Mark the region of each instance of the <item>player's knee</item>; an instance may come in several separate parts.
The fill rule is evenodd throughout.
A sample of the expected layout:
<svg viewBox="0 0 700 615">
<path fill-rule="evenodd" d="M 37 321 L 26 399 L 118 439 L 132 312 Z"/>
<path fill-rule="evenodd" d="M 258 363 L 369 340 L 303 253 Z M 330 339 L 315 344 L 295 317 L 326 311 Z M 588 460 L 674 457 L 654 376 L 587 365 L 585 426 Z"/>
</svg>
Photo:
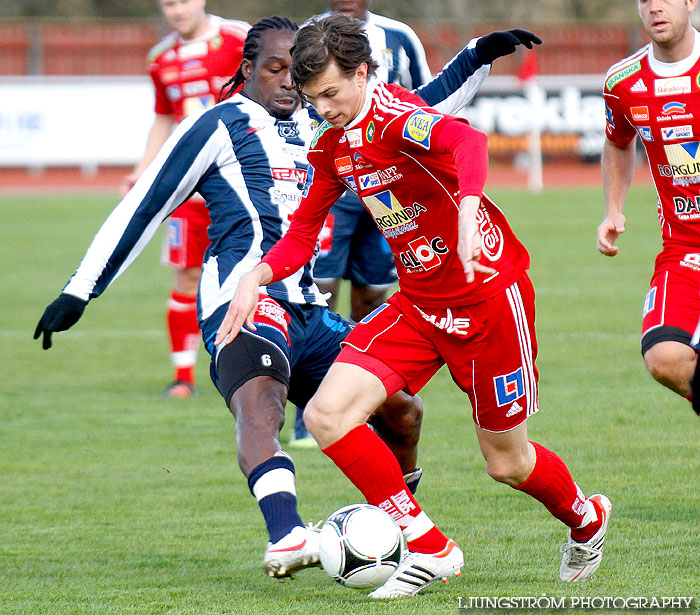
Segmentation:
<svg viewBox="0 0 700 615">
<path fill-rule="evenodd" d="M 423 414 L 423 406 L 422 399 L 418 396 L 403 395 L 398 404 L 398 411 L 396 412 L 395 431 L 405 443 L 415 444 L 419 441 Z"/>
<path fill-rule="evenodd" d="M 666 386 L 674 385 L 678 377 L 679 367 L 683 359 L 677 355 L 680 353 L 669 351 L 666 345 L 658 344 L 649 349 L 644 355 L 645 366 L 650 375 L 658 382 Z"/>
<path fill-rule="evenodd" d="M 494 455 L 487 460 L 486 472 L 495 481 L 506 484 L 512 487 L 516 487 L 522 484 L 526 480 L 529 473 L 527 466 L 527 459 L 523 457 L 511 455 Z"/>
</svg>

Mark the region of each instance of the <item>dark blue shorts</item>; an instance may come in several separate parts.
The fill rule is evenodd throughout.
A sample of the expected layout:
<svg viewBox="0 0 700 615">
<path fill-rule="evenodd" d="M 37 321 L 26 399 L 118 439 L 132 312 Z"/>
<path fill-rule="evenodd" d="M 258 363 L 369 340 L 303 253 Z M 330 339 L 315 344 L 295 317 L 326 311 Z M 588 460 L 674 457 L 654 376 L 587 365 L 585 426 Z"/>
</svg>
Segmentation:
<svg viewBox="0 0 700 615">
<path fill-rule="evenodd" d="M 314 279 L 319 280 L 342 278 L 347 279 L 360 286 L 387 286 L 393 284 L 397 279 L 394 260 L 387 242 L 355 193 L 348 191 L 333 206 L 329 212 L 333 217 L 333 222 L 330 251 L 321 251 L 314 265 Z"/>
<path fill-rule="evenodd" d="M 283 308 L 289 318 L 286 331 L 267 323 L 256 323 L 257 331 L 242 333 L 230 344 L 230 352 L 225 353 L 212 344 L 229 304 L 222 306 L 210 317 L 200 324 L 205 344 L 212 357 L 210 372 L 213 382 L 229 404 L 235 390 L 250 379 L 260 375 L 271 375 L 287 385 L 289 389 L 288 400 L 303 408 L 315 392 L 340 350 L 340 345 L 351 329 L 350 324 L 341 317 L 324 307 L 309 305 L 300 305 L 276 299 L 277 304 Z M 259 356 L 267 357 L 264 367 L 255 359 Z M 245 354 L 237 350 L 239 344 L 244 348 Z"/>
</svg>

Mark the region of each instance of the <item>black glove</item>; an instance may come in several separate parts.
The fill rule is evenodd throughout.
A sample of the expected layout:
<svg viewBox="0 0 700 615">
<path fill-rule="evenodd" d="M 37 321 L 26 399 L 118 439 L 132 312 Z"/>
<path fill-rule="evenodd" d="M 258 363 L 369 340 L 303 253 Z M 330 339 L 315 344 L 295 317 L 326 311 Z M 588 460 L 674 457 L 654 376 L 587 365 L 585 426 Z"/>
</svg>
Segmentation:
<svg viewBox="0 0 700 615">
<path fill-rule="evenodd" d="M 52 346 L 51 337 L 52 333 L 66 330 L 73 326 L 81 317 L 88 302 L 73 295 L 63 293 L 50 304 L 46 308 L 34 332 L 33 339 L 37 339 L 43 334 L 42 346 L 44 350 L 48 349 Z"/>
<path fill-rule="evenodd" d="M 515 29 L 504 31 L 497 31 L 479 38 L 475 45 L 475 51 L 479 61 L 483 64 L 490 64 L 497 58 L 514 53 L 519 44 L 525 45 L 528 49 L 532 49 L 533 44 L 541 44 L 542 40 L 534 34 L 528 31 L 520 29 Z"/>
</svg>

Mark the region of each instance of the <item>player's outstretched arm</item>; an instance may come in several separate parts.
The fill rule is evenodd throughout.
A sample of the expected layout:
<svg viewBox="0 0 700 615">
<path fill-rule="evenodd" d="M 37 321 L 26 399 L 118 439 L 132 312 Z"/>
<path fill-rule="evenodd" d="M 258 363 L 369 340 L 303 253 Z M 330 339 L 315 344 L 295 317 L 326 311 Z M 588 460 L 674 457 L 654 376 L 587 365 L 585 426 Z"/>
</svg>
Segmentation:
<svg viewBox="0 0 700 615">
<path fill-rule="evenodd" d="M 73 295 L 62 292 L 60 296 L 47 306 L 34 332 L 33 339 L 37 339 L 43 335 L 42 346 L 44 350 L 49 349 L 52 345 L 51 337 L 52 333 L 66 330 L 73 326 L 81 317 L 88 302 Z"/>
<path fill-rule="evenodd" d="M 253 320 L 259 296 L 259 288 L 269 283 L 272 279 L 272 269 L 265 263 L 260 263 L 252 270 L 241 277 L 222 323 L 217 332 L 217 336 L 214 343 L 217 346 L 225 342 L 229 343 L 235 338 L 244 324 L 254 332 L 255 328 Z"/>
<path fill-rule="evenodd" d="M 614 245 L 617 239 L 625 230 L 626 219 L 623 213 L 626 197 L 633 178 L 636 153 L 634 139 L 625 147 L 619 147 L 607 139 L 604 144 L 601 162 L 606 206 L 606 217 L 597 229 L 597 249 L 606 256 L 615 256 L 620 249 Z"/>
</svg>

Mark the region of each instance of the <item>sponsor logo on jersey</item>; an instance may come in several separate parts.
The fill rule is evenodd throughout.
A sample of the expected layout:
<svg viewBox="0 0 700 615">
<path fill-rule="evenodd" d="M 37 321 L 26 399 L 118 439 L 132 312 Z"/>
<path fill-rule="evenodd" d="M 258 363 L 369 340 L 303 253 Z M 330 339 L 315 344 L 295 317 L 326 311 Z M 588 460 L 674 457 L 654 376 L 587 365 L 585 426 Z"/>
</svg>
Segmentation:
<svg viewBox="0 0 700 615">
<path fill-rule="evenodd" d="M 665 127 L 661 127 L 662 140 L 666 141 L 690 138 L 693 138 L 693 130 L 691 125 L 685 125 L 683 126 Z"/>
<path fill-rule="evenodd" d="M 421 109 L 413 112 L 407 119 L 404 125 L 403 132 L 403 138 L 408 141 L 415 143 L 426 149 L 430 149 L 430 139 L 433 126 L 442 118 L 442 116 L 429 113 Z"/>
<path fill-rule="evenodd" d="M 351 160 L 349 156 L 345 156 L 340 158 L 335 159 L 336 169 L 339 175 L 347 175 L 353 171 L 353 165 Z"/>
<path fill-rule="evenodd" d="M 346 185 L 352 190 L 357 193 L 358 191 L 358 187 L 356 183 L 354 178 L 350 175 L 351 176 L 346 176 L 341 178 Z"/>
<path fill-rule="evenodd" d="M 199 60 L 191 60 L 184 63 L 183 62 L 182 69 L 184 71 L 191 70 L 202 67 L 203 66 L 201 61 Z"/>
<path fill-rule="evenodd" d="M 645 297 L 643 309 L 643 316 L 645 316 L 649 313 L 654 310 L 655 306 L 657 288 L 653 286 L 648 292 Z"/>
<path fill-rule="evenodd" d="M 634 107 L 630 107 L 630 111 L 633 121 L 649 121 L 650 116 L 649 115 L 649 111 L 647 106 L 636 106 Z"/>
<path fill-rule="evenodd" d="M 326 121 L 324 121 L 318 128 L 315 133 L 310 144 L 310 149 L 313 149 L 317 144 L 320 138 L 327 130 L 331 128 L 331 124 Z"/>
<path fill-rule="evenodd" d="M 665 96 L 689 93 L 691 92 L 691 80 L 690 76 L 680 76 L 678 77 L 674 77 L 654 80 L 655 96 Z"/>
<path fill-rule="evenodd" d="M 377 173 L 382 184 L 383 185 L 387 185 L 399 180 L 402 179 L 403 175 L 397 171 L 397 166 L 393 166 L 382 170 L 383 169 L 378 170 Z"/>
<path fill-rule="evenodd" d="M 209 92 L 209 83 L 205 80 L 200 80 L 198 81 L 186 83 L 182 85 L 184 95 L 188 97 L 198 96 Z"/>
<path fill-rule="evenodd" d="M 677 196 L 673 198 L 674 206 L 674 211 L 678 219 L 684 221 L 696 220 L 696 219 L 700 218 L 700 196 Z"/>
<path fill-rule="evenodd" d="M 264 124 L 263 126 L 252 127 L 248 128 L 245 132 L 249 134 L 253 134 L 258 132 L 264 129 L 265 128 Z"/>
<path fill-rule="evenodd" d="M 357 148 L 363 146 L 363 140 L 362 133 L 361 129 L 353 129 L 344 131 L 347 138 L 348 144 L 350 148 Z"/>
<path fill-rule="evenodd" d="M 417 227 L 415 220 L 422 212 L 427 211 L 426 207 L 415 201 L 412 206 L 404 207 L 398 200 L 391 191 L 386 190 L 371 196 L 362 197 L 366 207 L 368 208 L 381 232 L 388 238 L 396 237 Z"/>
<path fill-rule="evenodd" d="M 182 61 L 194 58 L 200 58 L 206 56 L 208 52 L 208 45 L 206 41 L 193 41 L 181 45 L 178 49 L 178 58 Z"/>
<path fill-rule="evenodd" d="M 288 139 L 294 139 L 299 137 L 299 131 L 298 126 L 296 121 L 283 121 L 277 120 L 276 123 L 278 130 L 278 135 L 283 138 Z"/>
<path fill-rule="evenodd" d="M 360 190 L 366 190 L 377 187 L 381 186 L 381 182 L 377 173 L 375 172 L 373 173 L 360 176 L 359 177 Z"/>
<path fill-rule="evenodd" d="M 489 213 L 482 204 L 477 209 L 475 218 L 479 226 L 481 236 L 482 252 L 486 258 L 492 261 L 498 260 L 501 256 L 503 251 L 503 235 L 501 230 L 491 219 Z"/>
<path fill-rule="evenodd" d="M 277 180 L 295 182 L 303 185 L 306 181 L 307 171 L 303 169 L 293 168 L 271 168 L 271 172 L 273 179 Z"/>
<path fill-rule="evenodd" d="M 368 143 L 372 143 L 374 137 L 375 131 L 375 126 L 373 121 L 370 121 L 365 132 L 367 140 Z"/>
<path fill-rule="evenodd" d="M 700 253 L 687 253 L 684 257 L 680 262 L 680 266 L 684 267 L 689 268 L 695 271 L 700 271 Z"/>
<path fill-rule="evenodd" d="M 640 78 L 630 89 L 631 92 L 642 93 L 647 92 L 647 88 L 643 80 Z"/>
<path fill-rule="evenodd" d="M 166 87 L 166 95 L 168 99 L 174 102 L 178 101 L 182 97 L 182 93 L 178 85 L 171 85 Z"/>
<path fill-rule="evenodd" d="M 200 112 L 210 107 L 215 103 L 214 96 L 210 94 L 202 96 L 186 97 L 183 104 L 183 112 L 184 116 L 189 116 Z"/>
<path fill-rule="evenodd" d="M 641 138 L 646 141 L 650 142 L 654 140 L 653 137 L 651 128 L 646 126 L 638 126 L 637 130 Z"/>
<path fill-rule="evenodd" d="M 666 115 L 681 114 L 685 113 L 686 104 L 675 101 L 664 104 L 662 108 L 662 115 Z"/>
<path fill-rule="evenodd" d="M 673 179 L 673 185 L 687 185 L 700 183 L 700 141 L 691 141 L 686 143 L 663 145 L 668 163 L 667 165 L 656 165 L 661 176 Z"/>
<path fill-rule="evenodd" d="M 454 317 L 450 308 L 446 308 L 444 315 L 428 314 L 416 306 L 414 306 L 425 320 L 429 322 L 439 329 L 458 336 L 463 337 L 467 337 L 470 324 L 470 318 L 466 317 Z"/>
<path fill-rule="evenodd" d="M 625 79 L 639 71 L 641 69 L 641 65 L 639 61 L 638 61 L 633 64 L 622 69 L 609 77 L 606 82 L 606 90 L 611 91 L 614 86 Z"/>
<path fill-rule="evenodd" d="M 352 157 L 355 167 L 355 168 L 359 170 L 372 167 L 372 165 L 365 160 L 358 152 L 354 152 Z"/>
<path fill-rule="evenodd" d="M 494 377 L 494 382 L 497 404 L 500 407 L 514 402 L 525 394 L 524 385 L 523 370 L 521 366 L 518 369 L 508 374 Z"/>
<path fill-rule="evenodd" d="M 401 252 L 399 256 L 400 261 L 409 273 L 416 270 L 427 271 L 431 270 L 437 267 L 441 264 L 440 254 L 446 254 L 449 250 L 441 237 L 436 237 L 429 241 L 423 236 L 408 243 L 409 249 Z"/>
<path fill-rule="evenodd" d="M 161 81 L 165 84 L 171 83 L 172 82 L 178 80 L 179 76 L 179 69 L 176 67 L 169 67 L 162 70 L 160 74 Z"/>
</svg>

